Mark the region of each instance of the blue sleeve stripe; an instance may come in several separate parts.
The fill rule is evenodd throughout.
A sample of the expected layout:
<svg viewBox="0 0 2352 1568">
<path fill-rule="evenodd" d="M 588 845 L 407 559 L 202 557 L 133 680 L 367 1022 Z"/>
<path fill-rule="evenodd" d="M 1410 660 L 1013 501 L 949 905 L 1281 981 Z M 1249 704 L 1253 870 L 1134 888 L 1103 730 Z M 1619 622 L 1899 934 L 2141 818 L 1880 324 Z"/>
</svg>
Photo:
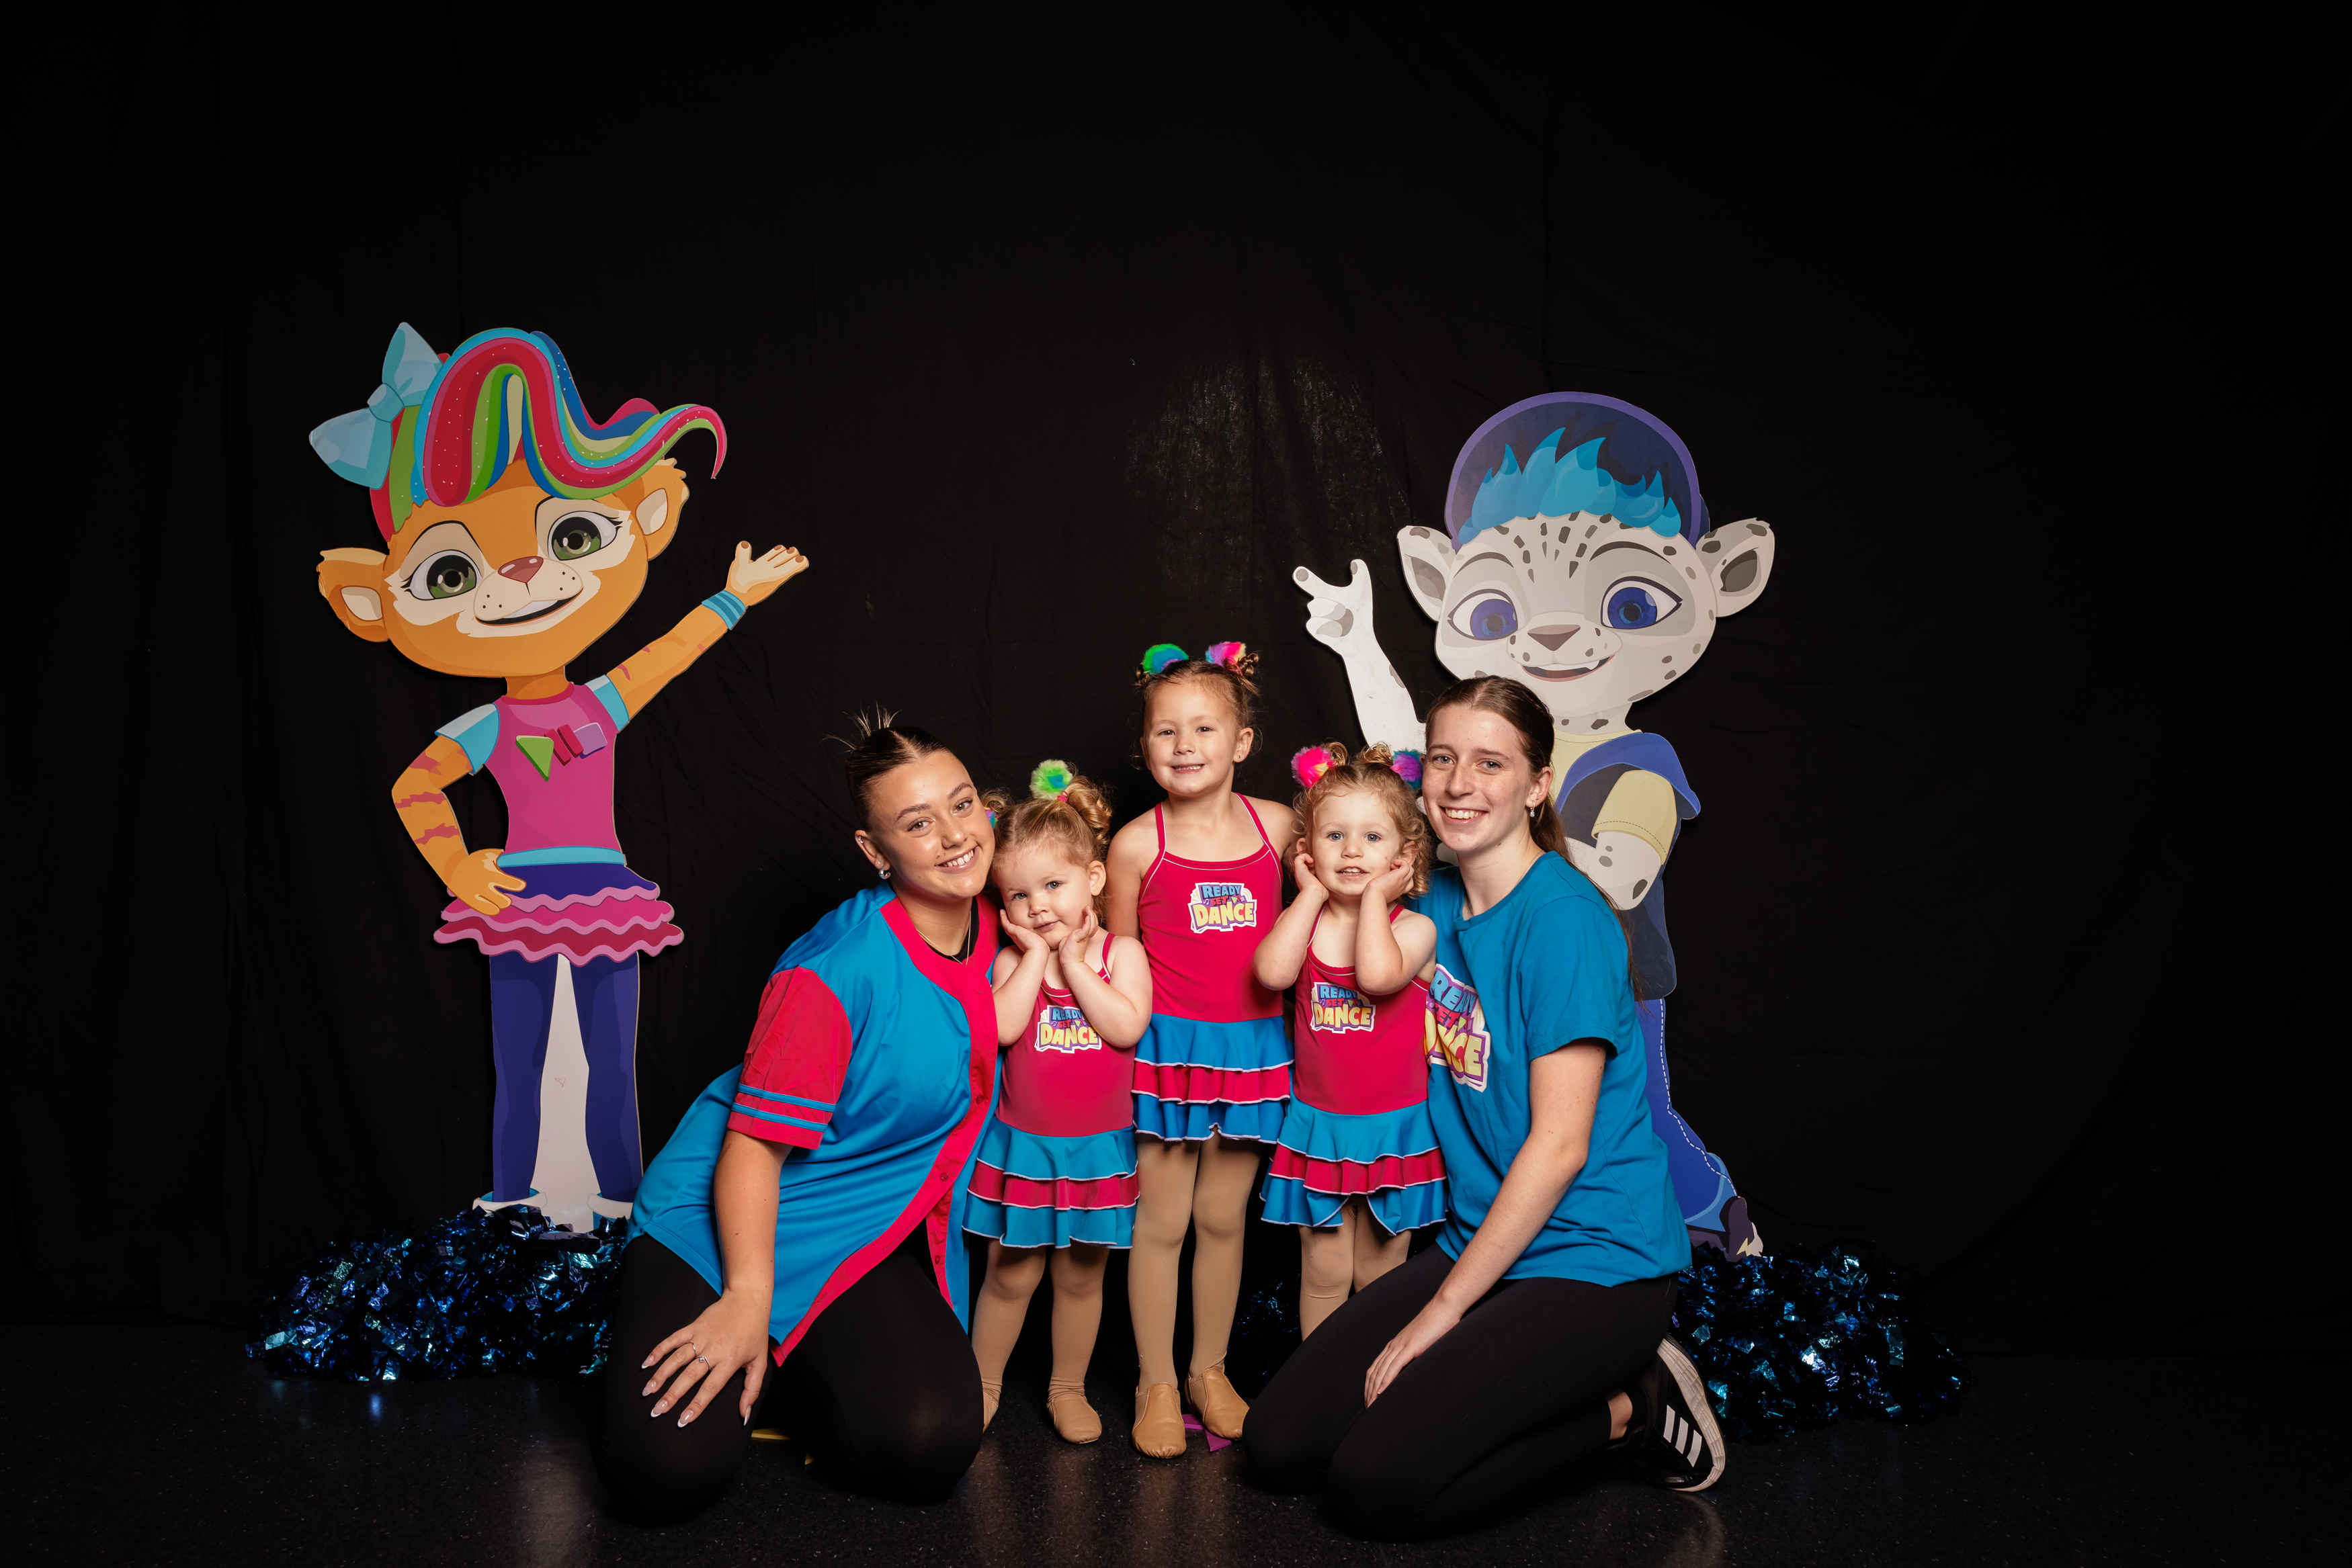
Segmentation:
<svg viewBox="0 0 2352 1568">
<path fill-rule="evenodd" d="M 436 733 L 458 744 L 467 756 L 470 772 L 478 772 L 493 753 L 499 735 L 499 720 L 498 709 L 494 704 L 478 706 L 440 727 Z"/>
<path fill-rule="evenodd" d="M 730 591 L 722 591 L 702 601 L 702 605 L 718 614 L 730 631 L 734 628 L 746 612 L 747 605 Z"/>
<path fill-rule="evenodd" d="M 733 1113 L 749 1116 L 763 1121 L 786 1124 L 815 1132 L 823 1131 L 826 1124 L 823 1122 L 814 1122 L 761 1109 L 745 1103 L 739 1098 L 733 1107 Z"/>
<path fill-rule="evenodd" d="M 608 677 L 600 675 L 587 682 L 588 689 L 596 696 L 614 720 L 616 729 L 625 727 L 631 717 L 625 703 Z"/>
<path fill-rule="evenodd" d="M 740 1084 L 739 1094 L 757 1095 L 763 1099 L 829 1113 L 835 1109 L 835 1103 L 827 1103 L 757 1088 L 748 1084 Z"/>
</svg>

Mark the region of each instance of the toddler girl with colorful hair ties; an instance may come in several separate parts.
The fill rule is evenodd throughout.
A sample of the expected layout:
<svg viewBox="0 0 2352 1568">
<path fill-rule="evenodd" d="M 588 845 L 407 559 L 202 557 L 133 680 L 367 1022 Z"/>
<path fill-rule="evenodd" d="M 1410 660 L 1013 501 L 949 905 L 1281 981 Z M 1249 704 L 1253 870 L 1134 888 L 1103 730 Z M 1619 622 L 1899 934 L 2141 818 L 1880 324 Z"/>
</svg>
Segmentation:
<svg viewBox="0 0 2352 1568">
<path fill-rule="evenodd" d="M 981 1137 L 960 1219 L 965 1229 L 989 1238 L 986 1281 L 972 1312 L 971 1339 L 982 1385 L 985 1426 L 999 1408 L 1004 1369 L 1049 1257 L 1054 1285 L 1048 1414 L 1065 1440 L 1090 1444 L 1101 1436 L 1102 1421 L 1085 1396 L 1084 1377 L 1098 1330 L 1108 1249 L 1131 1245 L 1138 1184 L 1131 1098 L 1132 1052 L 1151 1019 L 1152 976 L 1134 941 L 1102 929 L 1100 900 L 1107 878 L 1103 837 L 1111 811 L 1099 789 L 1050 759 L 1033 772 L 1030 798 L 1015 803 L 1000 791 L 985 797 L 998 838 L 992 874 L 1007 941 L 992 976 L 1003 1064 L 999 1099 Z"/>
<path fill-rule="evenodd" d="M 1139 758 L 1168 798 L 1121 831 L 1110 846 L 1108 920 L 1113 930 L 1139 938 L 1151 966 L 1156 1013 L 1138 1050 L 1133 1087 L 1140 1191 L 1129 1284 L 1140 1370 L 1132 1440 L 1146 1456 L 1173 1458 L 1185 1450 L 1173 1347 L 1178 1260 L 1188 1226 L 1196 1235 L 1192 1282 L 1193 1340 L 1182 1396 L 1210 1434 L 1238 1438 L 1249 1408 L 1223 1369 L 1239 1291 L 1246 1209 L 1264 1146 L 1277 1138 L 1289 1090 L 1290 1049 L 1282 1027 L 1280 993 L 1260 985 L 1252 967 L 1257 946 L 1281 908 L 1282 861 L 1274 846 L 1296 836 L 1288 808 L 1236 793 L 1234 770 L 1255 744 L 1255 655 L 1230 642 L 1195 661 L 1170 643 L 1149 649 L 1137 677 L 1145 702 Z"/>
<path fill-rule="evenodd" d="M 1433 921 L 1398 902 L 1424 892 L 1433 841 L 1412 788 L 1396 769 L 1389 748 L 1376 744 L 1353 759 L 1336 744 L 1298 753 L 1293 767 L 1306 789 L 1293 805 L 1301 830 L 1292 862 L 1299 893 L 1257 949 L 1255 977 L 1270 991 L 1297 987 L 1293 1036 L 1297 1079 L 1264 1188 L 1265 1220 L 1299 1227 L 1301 1241 L 1301 1334 L 1310 1333 L 1349 1298 L 1406 1260 L 1410 1232 L 1445 1218 L 1444 1166 L 1428 1107 L 1427 999 L 1436 936 Z"/>
</svg>

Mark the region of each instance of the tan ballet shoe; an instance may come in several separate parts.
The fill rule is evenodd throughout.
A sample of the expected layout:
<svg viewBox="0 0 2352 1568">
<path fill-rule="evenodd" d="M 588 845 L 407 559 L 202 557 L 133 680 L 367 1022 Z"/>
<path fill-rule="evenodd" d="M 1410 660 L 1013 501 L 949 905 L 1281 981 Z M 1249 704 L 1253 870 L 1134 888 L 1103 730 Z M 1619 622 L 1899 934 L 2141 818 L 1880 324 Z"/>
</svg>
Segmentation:
<svg viewBox="0 0 2352 1568">
<path fill-rule="evenodd" d="M 1048 1411 L 1056 1431 L 1064 1440 L 1079 1445 L 1095 1443 L 1102 1436 L 1103 1427 L 1100 1417 L 1080 1389 L 1062 1388 L 1048 1393 Z"/>
<path fill-rule="evenodd" d="M 1137 1390 L 1137 1416 L 1130 1434 L 1136 1449 L 1148 1457 L 1165 1458 L 1181 1457 L 1187 1443 L 1176 1387 L 1172 1384 L 1160 1383 Z"/>
<path fill-rule="evenodd" d="M 1001 1405 L 1002 1381 L 992 1385 L 984 1379 L 981 1381 L 983 1398 L 983 1433 L 989 1428 Z"/>
<path fill-rule="evenodd" d="M 1186 1378 L 1186 1405 L 1200 1416 L 1204 1428 L 1230 1441 L 1241 1438 L 1249 1406 L 1231 1385 L 1220 1363 L 1203 1373 Z"/>
</svg>

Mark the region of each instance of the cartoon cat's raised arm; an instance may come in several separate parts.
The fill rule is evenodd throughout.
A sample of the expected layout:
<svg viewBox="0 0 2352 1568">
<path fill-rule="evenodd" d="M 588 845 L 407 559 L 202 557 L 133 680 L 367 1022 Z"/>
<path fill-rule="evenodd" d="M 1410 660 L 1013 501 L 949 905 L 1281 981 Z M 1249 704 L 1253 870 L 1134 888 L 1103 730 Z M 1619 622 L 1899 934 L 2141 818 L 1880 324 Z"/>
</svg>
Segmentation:
<svg viewBox="0 0 2352 1568">
<path fill-rule="evenodd" d="M 1331 585 L 1303 566 L 1294 571 L 1294 581 L 1309 594 L 1307 627 L 1311 636 L 1339 653 L 1346 667 L 1365 743 L 1386 743 L 1394 751 L 1423 750 L 1425 732 L 1412 696 L 1374 636 L 1371 585 L 1365 561 L 1352 559 L 1350 579 L 1345 587 Z"/>
<path fill-rule="evenodd" d="M 612 669 L 607 676 L 632 716 L 731 627 L 743 610 L 720 611 L 708 602 L 691 611 L 673 629 Z M 730 569 L 726 590 L 743 607 L 756 605 L 808 566 L 808 560 L 794 548 L 779 546 L 754 559 L 748 541 L 740 541 Z"/>
</svg>

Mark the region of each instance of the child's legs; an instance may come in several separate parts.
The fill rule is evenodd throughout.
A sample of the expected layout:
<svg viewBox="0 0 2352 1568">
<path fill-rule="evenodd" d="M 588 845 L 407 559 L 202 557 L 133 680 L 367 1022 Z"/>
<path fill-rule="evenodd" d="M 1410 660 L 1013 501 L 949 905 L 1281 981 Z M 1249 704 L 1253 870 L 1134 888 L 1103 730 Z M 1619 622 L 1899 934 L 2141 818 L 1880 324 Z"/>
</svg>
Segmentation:
<svg viewBox="0 0 2352 1568">
<path fill-rule="evenodd" d="M 513 953 L 489 956 L 496 1082 L 493 1116 L 493 1201 L 518 1201 L 529 1197 L 539 1142 L 541 1090 L 559 964 L 551 957 L 533 962 Z"/>
<path fill-rule="evenodd" d="M 1085 1375 L 1097 1340 L 1103 1304 L 1102 1291 L 1109 1249 L 1097 1244 L 1074 1242 L 1052 1254 L 1051 1270 L 1054 1283 L 1052 1325 L 1053 1364 L 1050 1387 L 1056 1389 L 1066 1386 L 1083 1393 Z"/>
<path fill-rule="evenodd" d="M 1673 1108 L 1664 1044 L 1664 1001 L 1660 998 L 1637 1003 L 1636 1010 L 1644 1038 L 1645 1092 L 1655 1134 L 1667 1148 L 1669 1173 L 1686 1226 L 1703 1229 L 1721 1229 L 1723 1205 L 1738 1194 L 1720 1161 L 1711 1156 L 1697 1135 Z"/>
<path fill-rule="evenodd" d="M 639 1001 L 638 954 L 619 959 L 599 958 L 573 965 L 573 982 L 589 1073 L 586 1095 L 586 1137 L 602 1196 L 616 1201 L 633 1201 L 643 1170 L 634 1070 Z"/>
<path fill-rule="evenodd" d="M 1173 1350 L 1177 1266 L 1184 1236 L 1192 1218 L 1199 1145 L 1139 1135 L 1136 1140 L 1139 1192 L 1129 1265 L 1130 1310 L 1143 1385 L 1176 1382 Z"/>
<path fill-rule="evenodd" d="M 1196 1248 L 1192 1281 L 1194 1336 L 1189 1370 L 1196 1375 L 1223 1362 L 1237 1304 L 1248 1204 L 1260 1166 L 1261 1145 L 1227 1139 L 1218 1134 L 1202 1144 L 1192 1197 L 1192 1215 Z"/>
<path fill-rule="evenodd" d="M 1045 1268 L 1045 1249 L 1006 1249 L 1000 1240 L 990 1240 L 986 1277 L 978 1300 L 972 1305 L 971 1347 L 984 1385 L 1001 1386 L 1004 1368 L 1025 1320 L 1027 1307 Z"/>
<path fill-rule="evenodd" d="M 1405 1261 L 1410 1251 L 1410 1232 L 1390 1234 L 1374 1218 L 1365 1199 L 1353 1199 L 1348 1207 L 1354 1222 L 1352 1232 L 1353 1288 L 1360 1291 Z"/>
<path fill-rule="evenodd" d="M 1328 1228 L 1299 1228 L 1301 1256 L 1301 1281 L 1298 1308 L 1303 1337 L 1309 1335 L 1347 1301 L 1353 1269 L 1354 1234 L 1361 1221 L 1352 1205 L 1342 1209 L 1339 1227 Z"/>
</svg>

